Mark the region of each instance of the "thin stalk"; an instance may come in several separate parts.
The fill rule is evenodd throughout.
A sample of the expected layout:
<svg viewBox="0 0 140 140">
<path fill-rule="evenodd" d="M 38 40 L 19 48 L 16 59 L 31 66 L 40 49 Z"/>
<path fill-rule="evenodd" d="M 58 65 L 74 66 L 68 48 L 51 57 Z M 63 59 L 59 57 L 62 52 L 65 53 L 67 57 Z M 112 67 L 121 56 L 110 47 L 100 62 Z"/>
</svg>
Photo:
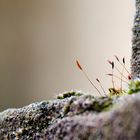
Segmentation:
<svg viewBox="0 0 140 140">
<path fill-rule="evenodd" d="M 112 68 L 112 82 L 113 88 L 115 88 L 114 79 L 114 73 Z"/>
<path fill-rule="evenodd" d="M 122 90 L 122 82 L 124 81 L 122 81 L 124 69 L 124 67 L 123 67 L 121 75 L 121 85 L 120 89 Z"/>
<path fill-rule="evenodd" d="M 80 64 L 78 60 L 76 60 L 77 67 L 82 71 L 85 76 L 94 88 L 94 89 L 98 90 L 97 91 L 100 95 L 101 96 L 103 95 L 101 93 L 98 89 L 90 79 L 89 77 Z"/>
<path fill-rule="evenodd" d="M 129 79 L 121 73 L 123 72 L 121 72 L 115 65 L 115 68 L 122 76 L 123 77 L 127 80 Z"/>
<path fill-rule="evenodd" d="M 106 74 L 109 76 L 113 76 L 118 79 L 121 80 L 121 78 L 115 75 L 110 74 Z M 128 84 L 130 84 L 128 82 L 122 79 L 122 81 Z"/>
<path fill-rule="evenodd" d="M 102 90 L 106 96 L 107 97 L 108 97 L 105 91 L 105 90 L 102 85 L 99 79 L 97 77 L 96 80 L 99 84 Z"/>
<path fill-rule="evenodd" d="M 102 95 L 101 93 L 98 89 L 93 83 L 88 76 L 84 70 L 83 73 L 88 80 L 91 84 L 97 91 L 102 97 Z"/>
<path fill-rule="evenodd" d="M 120 65 L 124 66 L 124 68 L 129 75 L 132 75 L 130 73 L 122 62 L 120 62 L 120 61 L 116 55 L 113 56 L 117 59 L 116 60 L 120 63 Z"/>
</svg>

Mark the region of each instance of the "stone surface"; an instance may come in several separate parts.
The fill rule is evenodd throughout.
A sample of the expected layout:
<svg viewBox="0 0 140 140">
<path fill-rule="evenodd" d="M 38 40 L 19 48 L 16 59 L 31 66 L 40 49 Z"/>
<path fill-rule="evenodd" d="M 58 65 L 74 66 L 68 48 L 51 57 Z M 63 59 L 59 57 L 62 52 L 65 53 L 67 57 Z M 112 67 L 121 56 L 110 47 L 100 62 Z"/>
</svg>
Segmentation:
<svg viewBox="0 0 140 140">
<path fill-rule="evenodd" d="M 6 139 L 10 140 L 14 140 L 18 139 L 23 140 L 33 140 L 31 139 L 40 140 L 46 140 L 44 139 L 53 140 L 112 140 L 140 140 L 140 135 L 139 131 L 140 127 L 140 93 L 130 95 L 126 95 L 119 97 L 115 96 L 111 98 L 112 97 L 95 97 L 92 95 L 84 95 L 80 93 L 72 92 L 68 93 L 58 97 L 60 98 L 50 101 L 44 101 L 32 104 L 22 108 L 18 109 L 9 109 L 5 111 L 0 113 L 0 140 Z"/>
<path fill-rule="evenodd" d="M 136 0 L 136 12 L 134 20 L 133 31 L 132 46 L 132 52 L 131 67 L 131 74 L 133 79 L 138 78 L 140 78 L 140 0 Z"/>
</svg>

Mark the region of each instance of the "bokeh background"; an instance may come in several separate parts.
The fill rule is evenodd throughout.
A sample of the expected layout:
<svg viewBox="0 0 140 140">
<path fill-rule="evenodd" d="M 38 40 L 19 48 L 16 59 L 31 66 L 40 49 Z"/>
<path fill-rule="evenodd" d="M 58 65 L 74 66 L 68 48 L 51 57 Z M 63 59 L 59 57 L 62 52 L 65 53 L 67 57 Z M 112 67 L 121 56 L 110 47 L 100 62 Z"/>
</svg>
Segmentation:
<svg viewBox="0 0 140 140">
<path fill-rule="evenodd" d="M 0 110 L 1 110 L 11 107 L 21 107 L 30 103 L 33 102 L 54 98 L 56 94 L 73 89 L 81 90 L 87 93 L 97 94 L 96 92 L 80 71 L 75 67 L 75 60 L 78 59 L 85 69 L 92 81 L 96 83 L 95 78 L 98 77 L 106 89 L 111 85 L 111 79 L 104 74 L 111 72 L 110 66 L 106 63 L 108 59 L 114 60 L 113 55 L 117 54 L 121 59 L 124 55 L 126 57 L 128 70 L 130 66 L 129 62 L 131 54 L 131 39 L 132 33 L 131 31 L 135 9 L 135 5 L 134 0 L 58 0 L 0 0 Z"/>
</svg>

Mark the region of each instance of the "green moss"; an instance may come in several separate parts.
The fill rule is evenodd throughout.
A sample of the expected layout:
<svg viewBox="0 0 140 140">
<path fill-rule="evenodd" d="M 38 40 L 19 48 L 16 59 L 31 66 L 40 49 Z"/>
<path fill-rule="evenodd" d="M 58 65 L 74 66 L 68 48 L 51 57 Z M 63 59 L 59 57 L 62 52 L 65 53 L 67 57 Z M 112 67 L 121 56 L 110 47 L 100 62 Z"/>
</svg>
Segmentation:
<svg viewBox="0 0 140 140">
<path fill-rule="evenodd" d="M 82 93 L 74 91 L 69 91 L 71 92 L 65 92 L 63 93 L 58 95 L 57 98 L 58 99 L 62 99 L 67 98 L 73 96 L 79 96 L 84 95 Z"/>
<path fill-rule="evenodd" d="M 70 100 L 65 104 L 63 108 L 63 112 L 65 115 L 71 112 L 76 114 L 80 114 L 88 110 L 89 111 L 98 112 L 107 111 L 111 109 L 113 105 L 113 100 L 115 100 L 121 96 L 125 96 L 125 95 L 138 93 L 139 90 L 140 92 L 140 81 L 138 80 L 133 80 L 133 82 L 132 80 L 128 86 L 128 91 L 127 91 L 124 89 L 120 90 L 113 88 L 109 88 L 109 92 L 108 97 L 95 97 L 92 95 L 86 95 L 81 98 L 81 100 L 74 99 L 76 98 L 75 97 L 78 96 L 84 95 L 82 93 L 75 91 L 66 92 L 57 96 L 57 99 L 63 99 L 68 98 Z M 73 97 L 75 98 L 69 98 L 69 97 Z M 77 100 L 76 105 L 75 102 L 76 100 Z"/>
<path fill-rule="evenodd" d="M 140 90 L 140 80 L 132 80 L 129 85 L 128 95 L 129 94 L 135 94 L 139 92 Z"/>
<path fill-rule="evenodd" d="M 122 96 L 127 94 L 127 93 L 124 89 L 122 90 L 118 90 L 114 88 L 109 88 L 109 97 L 118 96 Z"/>
<path fill-rule="evenodd" d="M 128 85 L 128 90 L 127 91 L 125 90 L 117 90 L 113 88 L 109 88 L 109 97 L 118 96 L 122 96 L 130 94 L 137 94 L 140 90 L 140 80 L 138 79 L 134 80 L 131 80 L 129 84 Z"/>
<path fill-rule="evenodd" d="M 66 114 L 70 111 L 70 104 L 69 103 L 65 105 L 63 109 L 65 115 Z"/>
<path fill-rule="evenodd" d="M 125 89 L 120 90 L 113 88 L 109 88 L 109 92 L 108 97 L 95 97 L 92 95 L 87 95 L 83 96 L 83 98 L 77 100 L 75 97 L 83 95 L 82 93 L 75 91 L 66 92 L 61 94 L 57 96 L 57 99 L 63 99 L 68 98 L 70 100 L 64 105 L 63 110 L 64 115 L 68 114 L 69 113 L 79 114 L 83 113 L 88 110 L 89 111 L 98 112 L 107 111 L 111 109 L 113 105 L 113 101 L 120 97 L 121 96 L 125 96 L 125 95 L 138 93 L 139 90 L 140 92 L 140 81 L 138 80 L 133 80 L 133 82 L 132 80 L 128 86 L 128 91 L 124 90 Z M 68 97 L 73 97 L 75 98 L 70 98 Z M 75 102 L 76 100 L 76 104 Z"/>
<path fill-rule="evenodd" d="M 112 107 L 113 103 L 113 98 L 107 97 L 103 97 L 105 98 L 101 98 L 95 102 L 95 106 L 94 107 L 97 112 L 107 111 Z"/>
</svg>

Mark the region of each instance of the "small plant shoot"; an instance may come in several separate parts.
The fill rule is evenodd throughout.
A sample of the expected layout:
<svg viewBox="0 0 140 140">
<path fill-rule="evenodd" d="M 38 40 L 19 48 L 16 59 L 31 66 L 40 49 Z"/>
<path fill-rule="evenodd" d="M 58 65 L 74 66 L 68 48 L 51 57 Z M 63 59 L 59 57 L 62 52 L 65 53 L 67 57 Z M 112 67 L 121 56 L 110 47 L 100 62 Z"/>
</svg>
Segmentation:
<svg viewBox="0 0 140 140">
<path fill-rule="evenodd" d="M 78 60 L 76 60 L 77 67 L 82 71 L 85 76 L 94 88 L 95 90 L 96 88 L 96 91 L 100 94 L 98 95 L 102 96 L 101 92 L 99 90 L 95 85 L 90 79 L 87 74 L 82 67 Z"/>
<path fill-rule="evenodd" d="M 76 60 L 76 64 L 79 70 L 83 71 L 82 72 L 86 78 L 91 84 L 96 91 L 97 91 L 99 95 L 103 97 L 103 96 L 108 97 L 117 95 L 118 96 L 125 94 L 134 94 L 132 93 L 140 91 L 140 80 L 132 80 L 131 75 L 131 74 L 127 69 L 125 65 L 126 63 L 125 57 L 124 56 L 121 60 L 117 55 L 114 55 L 115 58 L 118 63 L 122 68 L 121 69 L 116 66 L 114 61 L 109 60 L 107 61 L 108 63 L 111 67 L 111 73 L 105 74 L 110 77 L 111 77 L 111 79 L 112 87 L 108 88 L 108 91 L 110 92 L 107 93 L 104 88 L 100 80 L 98 79 L 100 78 L 96 78 L 96 81 L 100 87 L 100 89 L 98 89 L 96 85 L 91 81 L 88 75 L 83 68 L 78 60 Z M 115 80 L 119 80 L 120 82 L 120 87 L 118 88 L 116 87 Z M 127 92 L 127 90 L 123 88 L 123 83 L 127 84 L 129 88 Z M 114 70 L 116 70 L 118 74 L 115 75 L 114 72 Z M 123 73 L 126 71 L 127 75 Z"/>
</svg>

